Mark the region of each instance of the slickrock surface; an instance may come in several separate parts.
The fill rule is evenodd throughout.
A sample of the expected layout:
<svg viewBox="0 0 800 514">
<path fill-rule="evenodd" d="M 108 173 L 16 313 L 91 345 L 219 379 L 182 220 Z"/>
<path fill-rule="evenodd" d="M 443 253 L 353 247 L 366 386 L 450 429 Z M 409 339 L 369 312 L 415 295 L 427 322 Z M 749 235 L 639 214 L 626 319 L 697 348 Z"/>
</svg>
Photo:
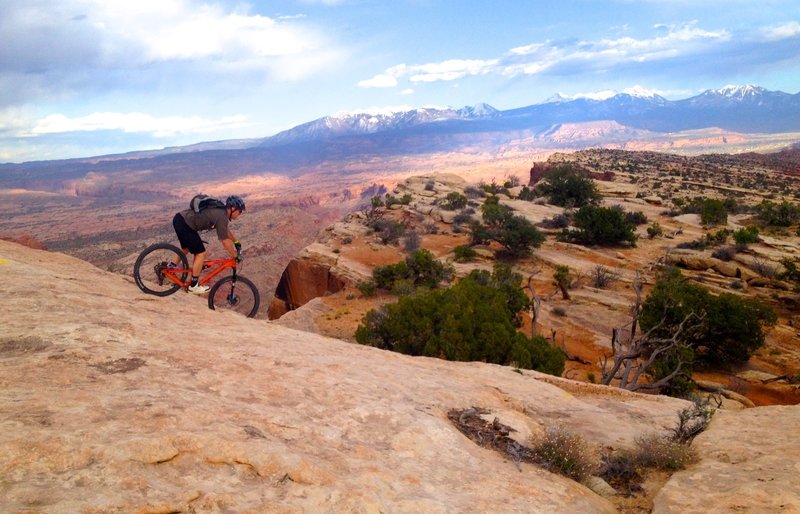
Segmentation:
<svg viewBox="0 0 800 514">
<path fill-rule="evenodd" d="M 605 444 L 623 443 L 646 424 L 670 422 L 678 405 L 669 401 L 631 396 L 620 402 L 601 397 L 581 398 L 503 367 L 408 358 L 206 309 L 204 300 L 180 293 L 166 299 L 142 295 L 131 281 L 66 256 L 0 243 L 3 294 L 0 390 L 0 510 L 56 512 L 284 511 L 402 511 L 529 510 L 608 512 L 611 506 L 583 487 L 530 466 L 519 471 L 515 465 L 465 439 L 446 419 L 446 410 L 477 405 L 509 414 L 503 417 L 531 432 L 542 422 L 559 420 Z M 607 433 L 605 427 L 621 416 L 633 425 L 618 433 Z"/>
<path fill-rule="evenodd" d="M 642 433 L 673 426 L 685 402 L 664 397 L 642 396 L 499 366 L 408 357 L 207 309 L 206 301 L 180 292 L 164 299 L 142 294 L 130 278 L 105 272 L 74 258 L 0 241 L 0 484 L 0 513 L 330 512 L 615 512 L 612 504 L 581 485 L 526 464 L 518 466 L 497 453 L 474 445 L 446 419 L 449 409 L 480 406 L 517 430 L 521 440 L 559 423 L 598 446 L 628 447 Z M 776 473 L 789 472 L 786 456 L 779 452 L 770 463 Z M 716 438 L 713 430 L 705 437 L 720 450 L 736 438 Z M 710 489 L 718 478 L 704 474 L 691 479 Z M 757 424 L 733 416 L 771 435 L 772 421 Z M 667 497 L 662 504 L 666 510 L 678 500 Z"/>
<path fill-rule="evenodd" d="M 800 441 L 798 427 L 800 423 L 800 406 L 769 406 L 733 412 L 721 411 L 716 414 L 709 429 L 695 439 L 693 446 L 697 449 L 701 459 L 700 463 L 674 475 L 654 500 L 654 514 L 680 513 L 724 513 L 735 512 L 758 513 L 800 513 Z"/>
</svg>

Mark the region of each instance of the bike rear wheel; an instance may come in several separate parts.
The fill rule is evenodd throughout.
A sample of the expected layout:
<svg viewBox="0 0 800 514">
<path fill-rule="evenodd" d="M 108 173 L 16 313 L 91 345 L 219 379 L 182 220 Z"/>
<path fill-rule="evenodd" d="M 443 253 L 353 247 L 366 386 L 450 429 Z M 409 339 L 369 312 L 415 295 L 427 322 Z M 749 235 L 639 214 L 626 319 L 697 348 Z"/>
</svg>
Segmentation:
<svg viewBox="0 0 800 514">
<path fill-rule="evenodd" d="M 209 291 L 208 302 L 209 308 L 213 310 L 231 310 L 252 318 L 255 317 L 260 305 L 260 296 L 257 288 L 250 280 L 241 276 L 237 276 L 235 282 L 232 276 L 227 276 L 215 283 Z"/>
<path fill-rule="evenodd" d="M 171 263 L 178 261 L 177 265 L 180 269 L 188 270 L 188 261 L 183 251 L 173 245 L 166 243 L 158 243 L 148 247 L 139 255 L 134 265 L 133 276 L 138 287 L 145 293 L 160 296 L 167 296 L 175 292 L 182 287 L 164 275 L 163 270 Z M 188 271 L 178 275 L 181 281 L 185 282 L 188 275 Z"/>
</svg>

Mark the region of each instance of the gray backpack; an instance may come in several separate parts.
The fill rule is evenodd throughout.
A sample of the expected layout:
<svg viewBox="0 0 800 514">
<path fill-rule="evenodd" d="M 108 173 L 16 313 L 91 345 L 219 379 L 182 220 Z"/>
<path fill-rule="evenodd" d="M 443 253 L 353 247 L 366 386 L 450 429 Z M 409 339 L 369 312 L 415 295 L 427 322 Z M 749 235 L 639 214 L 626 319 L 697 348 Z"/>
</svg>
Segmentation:
<svg viewBox="0 0 800 514">
<path fill-rule="evenodd" d="M 208 208 L 225 208 L 226 204 L 222 201 L 201 193 L 193 197 L 190 202 L 190 207 L 196 214 Z"/>
</svg>

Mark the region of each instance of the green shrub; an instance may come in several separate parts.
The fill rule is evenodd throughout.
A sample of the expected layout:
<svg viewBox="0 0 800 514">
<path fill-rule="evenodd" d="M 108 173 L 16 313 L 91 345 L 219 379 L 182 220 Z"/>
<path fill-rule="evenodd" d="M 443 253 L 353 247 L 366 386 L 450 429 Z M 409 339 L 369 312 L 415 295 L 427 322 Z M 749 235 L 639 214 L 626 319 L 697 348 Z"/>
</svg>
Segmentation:
<svg viewBox="0 0 800 514">
<path fill-rule="evenodd" d="M 662 228 L 658 222 L 653 222 L 647 229 L 647 233 L 649 238 L 651 239 L 662 236 L 664 232 Z"/>
<path fill-rule="evenodd" d="M 517 198 L 524 201 L 530 201 L 534 200 L 537 196 L 536 196 L 535 192 L 526 185 L 521 190 Z"/>
<path fill-rule="evenodd" d="M 505 247 L 509 254 L 513 257 L 519 257 L 527 255 L 531 252 L 531 248 L 539 248 L 546 238 L 544 234 L 540 231 L 530 222 L 522 216 L 511 216 L 495 234 L 494 238 Z"/>
<path fill-rule="evenodd" d="M 374 281 L 370 280 L 366 281 L 357 281 L 356 287 L 364 297 L 373 297 L 376 293 L 376 285 Z"/>
<path fill-rule="evenodd" d="M 785 270 L 779 274 L 779 278 L 795 283 L 795 289 L 800 291 L 800 265 L 800 260 L 794 261 L 788 258 L 784 258 L 781 262 Z"/>
<path fill-rule="evenodd" d="M 454 250 L 455 261 L 460 262 L 466 262 L 470 261 L 476 257 L 477 253 L 471 246 L 467 245 L 458 245 Z"/>
<path fill-rule="evenodd" d="M 377 209 L 378 208 L 386 206 L 380 196 L 375 196 L 371 198 L 371 205 L 373 209 Z"/>
<path fill-rule="evenodd" d="M 385 193 L 385 204 L 386 208 L 388 208 L 396 204 L 400 204 L 400 202 L 398 198 L 394 196 L 389 193 Z"/>
<path fill-rule="evenodd" d="M 488 227 L 477 221 L 473 221 L 470 223 L 471 241 L 470 241 L 472 245 L 488 244 L 494 238 L 494 232 Z"/>
<path fill-rule="evenodd" d="M 441 262 L 437 260 L 429 250 L 425 249 L 420 249 L 408 256 L 405 261 L 409 274 L 407 278 L 413 279 L 415 285 L 419 286 L 436 287 L 446 276 L 445 266 Z"/>
<path fill-rule="evenodd" d="M 722 245 L 726 243 L 728 238 L 732 233 L 730 229 L 723 228 L 713 233 L 709 232 L 705 236 L 706 243 L 710 246 L 715 246 Z"/>
<path fill-rule="evenodd" d="M 634 211 L 630 212 L 626 212 L 625 216 L 626 220 L 635 225 L 642 225 L 647 223 L 648 219 L 646 215 L 641 211 Z"/>
<path fill-rule="evenodd" d="M 491 184 L 487 185 L 488 184 L 481 183 L 480 187 L 487 193 L 491 195 L 502 194 L 507 195 L 505 196 L 510 196 L 510 193 L 507 188 L 494 182 L 494 179 Z"/>
<path fill-rule="evenodd" d="M 439 204 L 442 209 L 449 210 L 453 210 L 462 209 L 467 206 L 467 197 L 457 192 L 450 192 Z"/>
<path fill-rule="evenodd" d="M 462 361 L 481 361 L 515 366 L 560 375 L 564 367 L 564 356 L 562 351 L 549 345 L 542 336 L 531 340 L 516 330 L 514 321 L 517 314 L 509 310 L 509 299 L 503 291 L 491 285 L 484 285 L 467 276 L 448 290 L 418 290 L 415 295 L 401 297 L 398 302 L 367 313 L 358 327 L 355 336 L 359 343 L 412 355 L 422 355 Z"/>
<path fill-rule="evenodd" d="M 419 249 L 408 255 L 404 261 L 384 266 L 378 266 L 373 269 L 373 278 L 377 287 L 386 290 L 395 291 L 396 281 L 407 280 L 416 287 L 422 286 L 431 288 L 435 287 L 443 280 L 448 280 L 452 270 L 436 259 L 428 249 Z"/>
<path fill-rule="evenodd" d="M 759 232 L 757 227 L 750 225 L 750 226 L 736 230 L 733 234 L 733 238 L 737 245 L 744 246 L 755 243 L 758 241 Z"/>
<path fill-rule="evenodd" d="M 514 215 L 510 208 L 499 203 L 499 198 L 495 195 L 487 198 L 482 207 L 482 217 L 486 225 L 482 225 L 476 221 L 470 225 L 472 236 L 471 244 L 484 244 L 493 240 L 503 245 L 511 257 L 519 257 L 529 254 L 532 248 L 538 248 L 545 239 L 545 235 L 524 217 Z"/>
<path fill-rule="evenodd" d="M 483 220 L 486 225 L 492 228 L 498 228 L 503 226 L 507 220 L 513 216 L 513 212 L 512 209 L 499 203 L 499 196 L 493 195 L 486 198 L 481 208 Z"/>
<path fill-rule="evenodd" d="M 575 169 L 570 165 L 562 165 L 545 174 L 542 180 L 536 187 L 536 192 L 540 195 L 546 196 L 551 204 L 567 207 L 579 207 L 599 203 L 601 196 L 594 182 L 588 177 Z"/>
<path fill-rule="evenodd" d="M 399 278 L 392 283 L 391 289 L 391 293 L 397 296 L 401 296 L 408 295 L 415 293 L 417 289 L 413 279 L 409 278 Z"/>
<path fill-rule="evenodd" d="M 705 199 L 702 203 L 700 209 L 700 218 L 702 223 L 706 225 L 718 225 L 727 223 L 728 211 L 722 201 L 715 199 Z"/>
<path fill-rule="evenodd" d="M 562 213 L 553 216 L 552 218 L 547 218 L 543 219 L 540 223 L 541 226 L 551 229 L 568 228 L 570 224 L 572 219 L 571 215 L 566 213 Z"/>
<path fill-rule="evenodd" d="M 408 277 L 410 272 L 405 262 L 402 261 L 397 263 L 383 266 L 378 266 L 373 269 L 373 278 L 375 283 L 378 288 L 386 290 L 391 290 L 395 281 Z"/>
<path fill-rule="evenodd" d="M 395 221 L 381 218 L 374 221 L 368 226 L 376 231 L 379 239 L 384 244 L 396 244 L 405 232 L 405 227 L 402 223 Z"/>
<path fill-rule="evenodd" d="M 637 238 L 634 225 L 626 219 L 624 210 L 619 206 L 608 207 L 610 208 L 587 205 L 579 209 L 574 215 L 573 224 L 577 230 L 563 231 L 561 237 L 566 240 L 583 244 L 614 245 L 625 243 L 635 246 Z"/>
<path fill-rule="evenodd" d="M 522 275 L 513 271 L 512 267 L 505 263 L 496 262 L 493 267 L 493 271 L 490 275 L 486 270 L 472 270 L 467 277 L 482 285 L 489 286 L 502 292 L 507 300 L 507 307 L 512 314 L 512 321 L 516 327 L 522 326 L 521 312 L 529 310 L 530 304 L 530 300 L 521 287 Z"/>
<path fill-rule="evenodd" d="M 704 317 L 695 323 L 690 336 L 685 341 L 701 363 L 713 366 L 724 366 L 746 362 L 753 353 L 764 345 L 765 339 L 764 327 L 776 323 L 776 317 L 772 309 L 756 300 L 725 292 L 714 297 L 706 288 L 686 281 L 677 268 L 671 267 L 663 270 L 658 276 L 654 287 L 643 304 L 640 319 L 641 329 L 646 331 L 656 327 L 652 336 L 671 338 L 679 324 L 691 314 Z"/>
<path fill-rule="evenodd" d="M 794 205 L 784 200 L 780 205 L 769 201 L 765 200 L 757 207 L 758 215 L 761 221 L 767 225 L 786 227 L 791 226 L 792 224 L 800 222 L 800 206 Z"/>
</svg>

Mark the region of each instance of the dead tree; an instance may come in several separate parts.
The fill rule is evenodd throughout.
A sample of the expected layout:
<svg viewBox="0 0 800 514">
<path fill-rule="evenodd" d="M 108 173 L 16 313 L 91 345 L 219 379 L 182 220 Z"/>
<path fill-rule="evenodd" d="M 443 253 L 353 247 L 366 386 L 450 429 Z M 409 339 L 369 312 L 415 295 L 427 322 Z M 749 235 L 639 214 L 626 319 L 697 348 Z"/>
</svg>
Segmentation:
<svg viewBox="0 0 800 514">
<path fill-rule="evenodd" d="M 365 225 L 369 226 L 373 224 L 377 221 L 383 218 L 386 212 L 384 204 L 379 196 L 377 196 L 372 198 L 370 204 L 362 205 L 359 209 L 359 211 L 365 219 Z"/>
<path fill-rule="evenodd" d="M 668 385 L 672 380 L 683 373 L 684 360 L 680 351 L 673 352 L 677 361 L 670 372 L 655 382 L 639 382 L 647 373 L 648 369 L 660 358 L 672 350 L 679 350 L 688 346 L 685 341 L 688 333 L 697 326 L 704 316 L 699 316 L 691 312 L 681 322 L 674 331 L 671 337 L 657 337 L 653 334 L 663 327 L 666 317 L 660 322 L 638 338 L 631 337 L 624 341 L 618 340 L 612 342 L 612 355 L 613 363 L 609 365 L 609 356 L 604 356 L 601 360 L 602 377 L 601 384 L 610 385 L 612 381 L 619 380 L 618 387 L 631 391 L 657 391 Z"/>
<path fill-rule="evenodd" d="M 541 271 L 537 270 L 528 278 L 527 285 L 522 288 L 529 296 L 531 301 L 530 303 L 529 310 L 532 320 L 532 338 L 537 337 L 537 324 L 541 307 L 542 299 L 541 297 L 537 295 L 533 284 L 533 277 Z"/>
<path fill-rule="evenodd" d="M 636 294 L 636 301 L 632 307 L 631 318 L 631 328 L 629 341 L 632 341 L 635 337 L 639 315 L 640 315 L 642 303 L 642 293 L 643 285 L 641 272 L 637 270 L 635 273 L 632 286 Z"/>
</svg>

